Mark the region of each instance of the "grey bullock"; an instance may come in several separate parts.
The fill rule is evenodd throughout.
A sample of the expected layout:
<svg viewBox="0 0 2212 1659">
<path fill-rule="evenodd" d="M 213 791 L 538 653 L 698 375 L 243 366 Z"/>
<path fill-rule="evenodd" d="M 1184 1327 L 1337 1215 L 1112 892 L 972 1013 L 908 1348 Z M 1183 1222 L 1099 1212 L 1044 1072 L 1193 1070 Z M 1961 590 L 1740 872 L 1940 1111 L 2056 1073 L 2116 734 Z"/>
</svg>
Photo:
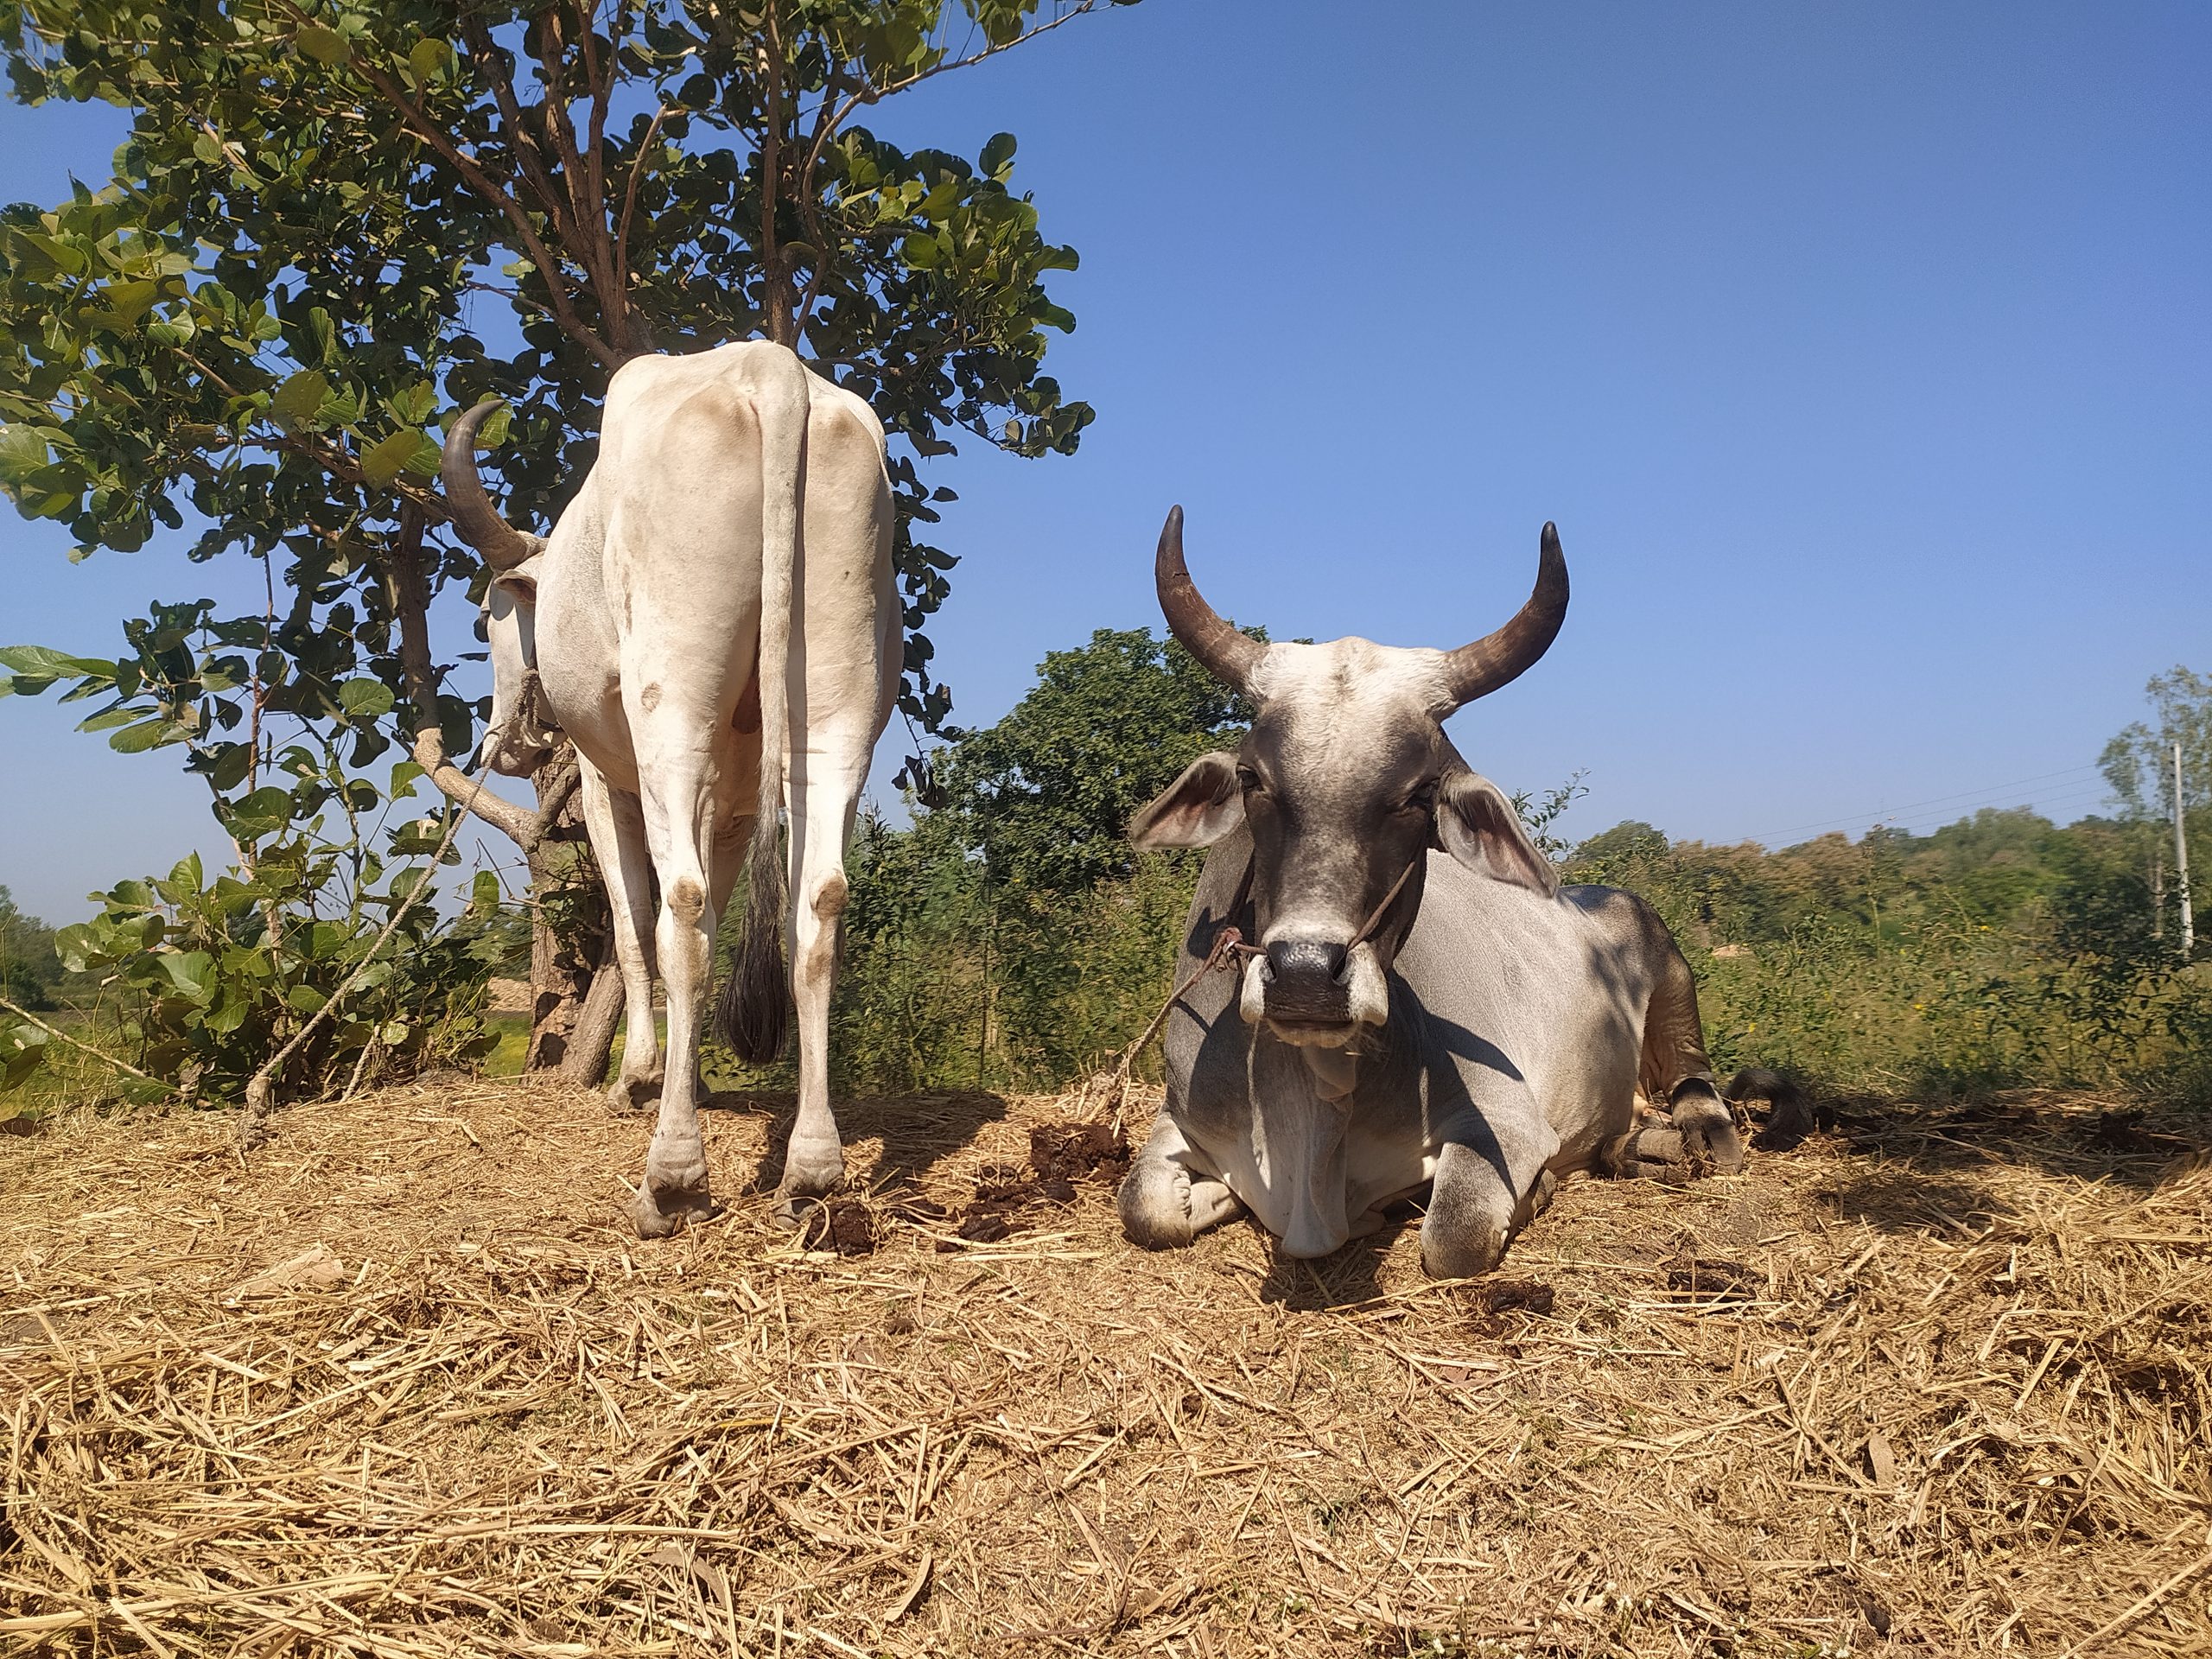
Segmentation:
<svg viewBox="0 0 2212 1659">
<path fill-rule="evenodd" d="M 1217 677 L 1249 696 L 1256 716 L 1238 752 L 1203 755 L 1132 822 L 1141 847 L 1210 847 L 1191 912 L 1177 982 L 1198 972 L 1234 928 L 1251 949 L 1228 953 L 1242 971 L 1198 976 L 1166 1026 L 1167 1103 L 1120 1192 L 1125 1231 L 1139 1245 L 1169 1248 L 1247 1207 L 1294 1257 L 1320 1256 L 1382 1225 L 1386 1207 L 1430 1189 L 1421 1237 L 1424 1268 L 1440 1278 L 1487 1272 L 1564 1176 L 1668 1160 L 1738 1170 L 1743 1146 L 1709 1072 L 1690 969 L 1658 916 L 1630 893 L 1561 884 L 1498 787 L 1470 769 L 1440 728 L 1447 715 L 1522 674 L 1552 643 L 1568 603 L 1567 568 L 1554 526 L 1544 525 L 1535 591 L 1504 627 L 1458 650 L 1399 649 L 1351 637 L 1324 644 L 1260 644 L 1214 613 L 1189 578 L 1179 507 L 1169 514 L 1155 559 L 1159 600 L 1173 635 Z"/>
<path fill-rule="evenodd" d="M 751 861 L 748 922 L 741 964 L 719 1007 L 720 1028 L 742 1056 L 763 1060 L 783 1048 L 786 1015 L 783 938 L 791 943 L 789 991 L 798 1014 L 799 1098 L 779 1194 L 787 1213 L 842 1179 L 842 1146 L 828 1099 L 827 1028 L 840 917 L 848 893 L 842 861 L 861 787 L 899 684 L 901 614 L 892 588 L 893 512 L 881 426 L 863 401 L 810 372 L 783 346 L 755 342 L 627 363 L 610 380 L 597 463 L 547 539 L 516 531 L 492 507 L 474 461 L 486 403 L 455 421 L 445 442 L 442 475 L 457 528 L 495 570 L 485 607 L 496 685 L 484 760 L 501 772 L 527 773 L 556 728 L 575 743 L 588 836 L 610 895 L 628 1034 L 615 1094 L 633 1103 L 659 1094 L 658 1115 L 633 1213 L 641 1236 L 663 1236 L 715 1209 L 697 1116 L 696 1045 L 717 925 L 741 865 Z M 651 992 L 656 967 L 667 991 L 668 1053 L 658 1054 Z M 788 810 L 789 864 L 779 845 L 779 810 Z"/>
</svg>

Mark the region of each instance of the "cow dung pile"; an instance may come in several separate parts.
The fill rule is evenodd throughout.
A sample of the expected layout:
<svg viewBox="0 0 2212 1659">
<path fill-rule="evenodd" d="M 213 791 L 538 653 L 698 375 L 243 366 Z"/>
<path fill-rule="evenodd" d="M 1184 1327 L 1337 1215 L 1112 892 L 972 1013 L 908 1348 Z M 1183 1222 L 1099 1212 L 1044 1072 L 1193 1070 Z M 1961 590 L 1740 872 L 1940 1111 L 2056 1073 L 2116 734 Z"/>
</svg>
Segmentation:
<svg viewBox="0 0 2212 1659">
<path fill-rule="evenodd" d="M 2010 1096 L 1999 1110 L 1845 1104 L 1826 1129 L 1727 1179 L 1571 1184 L 1489 1281 L 1425 1281 L 1412 1223 L 1319 1263 L 1281 1261 L 1247 1223 L 1161 1255 L 1126 1246 L 1111 1204 L 1120 1147 L 1046 1100 L 947 1094 L 842 1106 L 855 1188 L 799 1234 L 779 1230 L 757 1185 L 790 1115 L 785 1098 L 721 1096 L 708 1129 L 723 1217 L 669 1243 L 640 1244 L 622 1219 L 649 1127 L 555 1084 L 513 1081 L 405 1087 L 279 1117 L 269 1144 L 242 1156 L 216 1114 L 65 1115 L 0 1143 L 0 1651 L 181 1655 L 1486 1655 L 2196 1654 L 2212 1652 L 2212 1177 L 2192 1122 L 2060 1095 Z"/>
</svg>

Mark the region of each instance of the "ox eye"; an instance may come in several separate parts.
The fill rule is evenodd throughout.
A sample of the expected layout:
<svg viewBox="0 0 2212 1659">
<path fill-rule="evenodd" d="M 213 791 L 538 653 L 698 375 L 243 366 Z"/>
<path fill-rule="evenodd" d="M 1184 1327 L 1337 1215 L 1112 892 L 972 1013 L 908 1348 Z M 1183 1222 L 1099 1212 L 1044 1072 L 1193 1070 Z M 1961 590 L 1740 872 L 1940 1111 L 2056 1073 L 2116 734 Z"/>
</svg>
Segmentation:
<svg viewBox="0 0 2212 1659">
<path fill-rule="evenodd" d="M 1405 800 L 1401 810 L 1408 812 L 1433 812 L 1436 802 L 1438 785 L 1433 780 L 1414 789 Z"/>
<path fill-rule="evenodd" d="M 1264 792 L 1265 785 L 1258 773 L 1249 766 L 1240 765 L 1236 767 L 1236 777 L 1240 788 L 1247 792 Z"/>
</svg>

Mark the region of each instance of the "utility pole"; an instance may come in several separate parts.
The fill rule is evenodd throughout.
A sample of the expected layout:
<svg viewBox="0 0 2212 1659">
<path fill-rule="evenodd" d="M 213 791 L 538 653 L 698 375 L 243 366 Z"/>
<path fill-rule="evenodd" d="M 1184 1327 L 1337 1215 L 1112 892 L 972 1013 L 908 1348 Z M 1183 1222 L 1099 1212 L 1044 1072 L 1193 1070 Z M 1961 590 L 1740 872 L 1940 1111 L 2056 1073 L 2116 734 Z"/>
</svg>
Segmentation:
<svg viewBox="0 0 2212 1659">
<path fill-rule="evenodd" d="M 2177 741 L 2172 748 L 2174 783 L 2174 826 L 2177 866 L 2176 876 L 2180 904 L 2180 938 L 2182 959 L 2185 964 L 2193 959 L 2194 932 L 2184 821 L 2181 742 Z"/>
</svg>

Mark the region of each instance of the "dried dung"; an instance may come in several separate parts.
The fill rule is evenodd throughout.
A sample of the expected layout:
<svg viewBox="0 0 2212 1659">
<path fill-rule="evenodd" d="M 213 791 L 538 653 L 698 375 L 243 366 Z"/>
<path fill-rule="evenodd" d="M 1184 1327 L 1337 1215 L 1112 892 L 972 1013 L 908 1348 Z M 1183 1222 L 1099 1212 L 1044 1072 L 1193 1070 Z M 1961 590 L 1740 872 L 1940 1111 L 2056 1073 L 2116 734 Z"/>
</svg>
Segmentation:
<svg viewBox="0 0 2212 1659">
<path fill-rule="evenodd" d="M 868 1206 L 856 1199 L 837 1198 L 815 1205 L 805 1212 L 800 1229 L 802 1243 L 808 1249 L 833 1250 L 837 1255 L 849 1257 L 868 1255 L 874 1250 L 876 1242 L 873 1221 Z"/>
<path fill-rule="evenodd" d="M 1756 1300 L 1765 1292 L 1765 1276 L 1742 1263 L 1727 1260 L 1678 1256 L 1661 1264 L 1668 1293 L 1681 1300 L 1705 1305 Z"/>
</svg>

